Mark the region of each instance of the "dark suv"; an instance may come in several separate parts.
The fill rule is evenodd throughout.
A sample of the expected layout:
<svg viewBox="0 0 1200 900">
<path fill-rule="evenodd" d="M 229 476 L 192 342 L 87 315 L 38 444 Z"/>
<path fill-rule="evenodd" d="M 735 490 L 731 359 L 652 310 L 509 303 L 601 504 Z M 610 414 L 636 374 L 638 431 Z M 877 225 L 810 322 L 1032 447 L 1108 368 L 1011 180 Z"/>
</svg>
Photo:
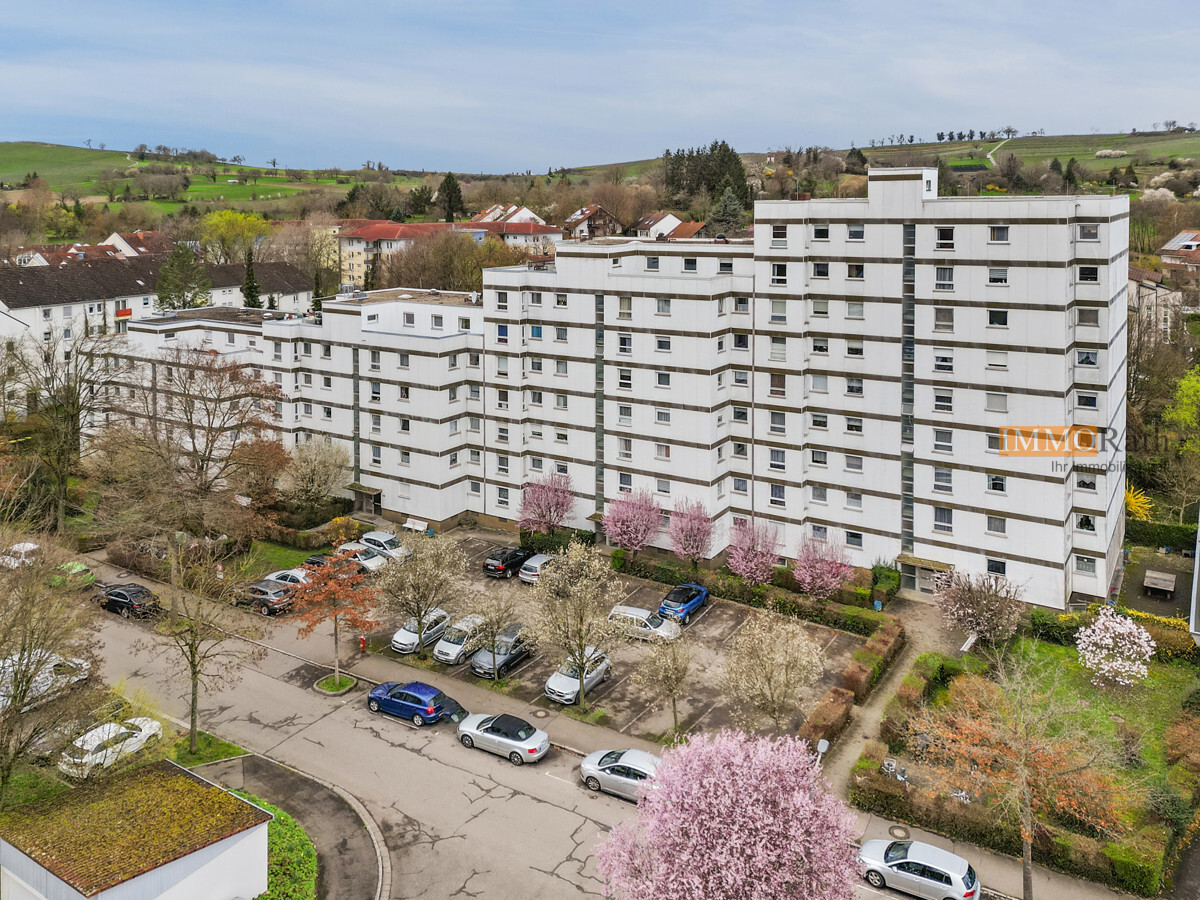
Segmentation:
<svg viewBox="0 0 1200 900">
<path fill-rule="evenodd" d="M 274 581 L 264 580 L 246 584 L 239 587 L 232 600 L 233 605 L 247 605 L 260 614 L 266 616 L 274 615 L 288 610 L 293 604 L 293 590 L 290 586 Z"/>
<path fill-rule="evenodd" d="M 117 613 L 125 618 L 157 616 L 162 610 L 157 595 L 144 586 L 136 583 L 125 583 L 105 586 L 99 588 L 96 598 L 102 608 Z"/>
<path fill-rule="evenodd" d="M 536 554 L 536 551 L 530 548 L 516 547 L 505 547 L 490 553 L 483 563 L 483 570 L 486 575 L 499 578 L 510 578 L 517 575 L 522 565 Z"/>
</svg>

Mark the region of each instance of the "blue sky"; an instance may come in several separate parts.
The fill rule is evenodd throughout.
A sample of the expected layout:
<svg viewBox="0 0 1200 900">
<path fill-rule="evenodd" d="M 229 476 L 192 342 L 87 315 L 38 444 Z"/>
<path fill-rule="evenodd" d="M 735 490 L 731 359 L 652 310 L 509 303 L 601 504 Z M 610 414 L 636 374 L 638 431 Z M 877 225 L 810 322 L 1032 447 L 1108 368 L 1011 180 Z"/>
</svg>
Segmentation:
<svg viewBox="0 0 1200 900">
<path fill-rule="evenodd" d="M 592 3 L 491 0 L 362 0 L 358 3 L 174 1 L 123 7 L 66 0 L 39 8 L 4 0 L 0 49 L 0 140 L 38 140 L 79 145 L 87 138 L 124 150 L 143 142 L 206 148 L 222 156 L 244 155 L 251 164 L 352 167 L 373 159 L 397 168 L 500 172 L 640 159 L 674 147 L 725 139 L 742 152 L 814 144 L 842 147 L 899 132 L 932 138 L 938 130 L 1003 127 L 1079 133 L 1147 128 L 1159 119 L 1200 120 L 1195 89 L 1170 90 L 1195 81 L 1191 53 L 1200 38 L 1200 23 L 1179 4 L 1007 0 L 1001 3 L 871 0 L 849 3 L 669 1 Z"/>
</svg>

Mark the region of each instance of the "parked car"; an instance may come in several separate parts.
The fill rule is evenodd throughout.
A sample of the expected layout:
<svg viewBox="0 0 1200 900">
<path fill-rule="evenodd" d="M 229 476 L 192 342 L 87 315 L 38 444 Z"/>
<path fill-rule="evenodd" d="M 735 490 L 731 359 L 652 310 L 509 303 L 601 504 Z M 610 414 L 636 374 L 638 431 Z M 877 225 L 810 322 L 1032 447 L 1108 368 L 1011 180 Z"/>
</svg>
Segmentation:
<svg viewBox="0 0 1200 900">
<path fill-rule="evenodd" d="M 491 716 L 484 714 L 469 714 L 458 725 L 459 741 L 467 748 L 475 747 L 506 757 L 515 765 L 519 766 L 527 762 L 536 762 L 550 750 L 548 734 L 520 718 L 506 714 Z"/>
<path fill-rule="evenodd" d="M 486 575 L 498 578 L 510 578 L 517 574 L 523 565 L 535 555 L 535 551 L 529 548 L 517 547 L 504 547 L 493 552 L 483 561 L 483 570 Z"/>
<path fill-rule="evenodd" d="M 151 741 L 161 737 L 162 727 L 156 720 L 145 717 L 138 717 L 119 723 L 105 723 L 84 734 L 64 750 L 58 766 L 59 770 L 69 777 L 79 779 L 87 778 L 97 769 L 107 768 L 139 751 Z"/>
<path fill-rule="evenodd" d="M 709 592 L 707 588 L 699 585 L 686 583 L 674 587 L 668 592 L 661 603 L 658 611 L 660 615 L 677 621 L 683 625 L 689 624 L 691 616 L 696 613 L 708 602 Z"/>
<path fill-rule="evenodd" d="M 406 560 L 412 551 L 402 543 L 395 533 L 384 531 L 371 531 L 362 536 L 359 541 L 384 556 L 399 561 Z"/>
<path fill-rule="evenodd" d="M 136 583 L 123 583 L 101 587 L 97 595 L 97 599 L 103 609 L 117 613 L 125 618 L 136 617 L 140 618 L 160 615 L 162 610 L 157 595 L 144 586 Z"/>
<path fill-rule="evenodd" d="M 677 622 L 664 618 L 657 612 L 637 607 L 615 606 L 609 615 L 609 619 L 621 625 L 628 637 L 640 639 L 658 638 L 666 640 L 674 640 L 681 634 L 681 628 Z"/>
<path fill-rule="evenodd" d="M 0 564 L 8 568 L 15 569 L 21 566 L 33 564 L 40 548 L 37 543 L 29 542 L 21 542 L 13 545 L 0 556 Z"/>
<path fill-rule="evenodd" d="M 595 751 L 585 757 L 580 764 L 580 775 L 586 787 L 593 791 L 604 791 L 636 802 L 646 781 L 654 776 L 661 761 L 659 757 L 637 749 Z"/>
<path fill-rule="evenodd" d="M 93 587 L 96 582 L 95 575 L 87 565 L 81 562 L 72 560 L 59 565 L 51 576 L 50 580 L 51 586 L 56 587 L 65 586 L 71 589 L 82 590 Z"/>
<path fill-rule="evenodd" d="M 262 580 L 294 585 L 309 582 L 309 574 L 302 568 L 290 568 L 292 569 L 279 570 L 268 574 Z"/>
<path fill-rule="evenodd" d="M 337 548 L 337 553 L 349 553 L 353 559 L 359 563 L 370 572 L 377 571 L 383 567 L 389 559 L 361 542 L 346 542 Z"/>
<path fill-rule="evenodd" d="M 473 650 L 472 641 L 482 621 L 482 617 L 478 615 L 469 615 L 449 625 L 432 651 L 436 660 L 448 665 L 455 665 L 465 661 L 468 651 Z"/>
<path fill-rule="evenodd" d="M 518 576 L 522 582 L 529 584 L 533 584 L 538 581 L 546 567 L 551 564 L 554 559 L 552 556 L 540 553 L 533 556 L 524 563 L 519 569 Z"/>
<path fill-rule="evenodd" d="M 18 684 L 25 694 L 21 712 L 26 712 L 41 706 L 89 677 L 91 664 L 84 659 L 66 658 L 45 650 L 35 650 L 11 655 L 0 660 L 0 711 L 8 708 L 14 701 L 14 683 Z"/>
<path fill-rule="evenodd" d="M 865 873 L 866 880 L 876 889 L 887 887 L 920 897 L 953 900 L 978 900 L 982 890 L 975 872 L 966 859 L 931 845 L 915 841 L 870 840 L 863 843 L 858 854 L 858 863 Z"/>
<path fill-rule="evenodd" d="M 578 703 L 580 666 L 571 659 L 567 659 L 547 680 L 544 691 L 546 696 L 556 702 L 566 704 Z M 600 652 L 594 647 L 588 647 L 584 653 L 588 661 L 584 678 L 585 695 L 600 684 L 608 680 L 612 673 L 612 664 L 607 654 Z"/>
<path fill-rule="evenodd" d="M 88 712 L 69 716 L 39 736 L 30 744 L 29 753 L 33 760 L 39 763 L 52 763 L 60 756 L 62 750 L 74 742 L 78 737 L 103 723 L 120 721 L 129 716 L 131 705 L 122 696 L 112 694 L 111 698 Z"/>
<path fill-rule="evenodd" d="M 414 681 L 406 684 L 391 682 L 381 684 L 372 689 L 367 700 L 367 706 L 373 712 L 383 712 L 409 720 L 418 727 L 447 719 L 456 724 L 464 719 L 468 713 L 457 702 L 436 688 L 421 682 Z"/>
<path fill-rule="evenodd" d="M 314 567 L 319 568 L 331 562 L 332 556 L 325 554 L 315 554 L 308 557 L 304 562 L 304 567 Z M 366 566 L 361 563 L 356 562 L 357 571 L 362 574 L 369 574 L 370 570 Z"/>
<path fill-rule="evenodd" d="M 435 608 L 425 613 L 422 619 L 421 643 L 427 646 L 439 640 L 449 624 L 451 617 L 449 613 L 439 608 Z M 403 627 L 394 634 L 391 643 L 391 648 L 398 653 L 412 653 L 418 649 L 418 623 L 415 616 L 410 618 Z"/>
<path fill-rule="evenodd" d="M 531 655 L 532 649 L 521 625 L 515 624 L 504 629 L 497 636 L 494 647 L 490 646 L 481 647 L 473 656 L 471 662 L 471 671 L 483 678 L 500 678 L 507 672 L 512 670 L 517 664 Z"/>
<path fill-rule="evenodd" d="M 262 615 L 269 616 L 284 612 L 293 605 L 293 588 L 279 581 L 263 580 L 240 586 L 234 594 L 231 601 L 232 605 L 245 605 Z"/>
</svg>

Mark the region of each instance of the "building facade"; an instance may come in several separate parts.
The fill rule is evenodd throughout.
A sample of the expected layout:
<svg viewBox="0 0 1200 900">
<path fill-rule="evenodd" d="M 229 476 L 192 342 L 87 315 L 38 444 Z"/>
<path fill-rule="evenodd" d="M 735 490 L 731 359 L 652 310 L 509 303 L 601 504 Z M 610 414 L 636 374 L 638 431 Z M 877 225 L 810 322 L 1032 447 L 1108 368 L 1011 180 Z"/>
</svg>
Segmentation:
<svg viewBox="0 0 1200 900">
<path fill-rule="evenodd" d="M 197 326 L 221 349 L 221 330 L 246 330 L 237 343 L 288 395 L 278 412 L 285 441 L 336 439 L 351 449 L 358 501 L 394 518 L 416 516 L 447 527 L 465 514 L 512 527 L 519 515 L 522 485 L 555 471 L 570 475 L 577 497 L 570 526 L 593 528 L 608 503 L 632 491 L 651 491 L 664 513 L 656 546 L 667 548 L 670 510 L 683 500 L 700 500 L 718 523 L 713 557 L 722 558 L 732 527 L 743 518 L 775 523 L 781 558 L 793 557 L 802 536 L 841 542 L 856 566 L 896 560 L 908 589 L 931 591 L 936 575 L 949 569 L 999 574 L 1024 585 L 1028 601 L 1061 608 L 1071 599 L 1107 597 L 1120 563 L 1123 533 L 1127 228 L 1128 200 L 1122 197 L 938 198 L 935 169 L 871 170 L 867 198 L 758 202 L 753 241 L 593 241 L 560 243 L 553 264 L 486 270 L 483 296 L 395 290 L 340 296 L 317 317 Z M 151 317 L 130 325 L 129 339 L 151 354 L 170 325 Z M 1095 448 L 1078 457 L 1037 436 L 1047 429 L 1090 437 Z"/>
</svg>

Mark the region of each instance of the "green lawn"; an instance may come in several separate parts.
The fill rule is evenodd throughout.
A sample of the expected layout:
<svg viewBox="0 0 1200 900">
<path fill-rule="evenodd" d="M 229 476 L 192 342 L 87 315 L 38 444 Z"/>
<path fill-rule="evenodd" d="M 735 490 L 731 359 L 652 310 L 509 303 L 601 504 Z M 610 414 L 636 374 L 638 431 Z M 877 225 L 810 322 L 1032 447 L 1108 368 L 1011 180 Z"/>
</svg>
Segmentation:
<svg viewBox="0 0 1200 900">
<path fill-rule="evenodd" d="M 306 558 L 313 554 L 328 551 L 328 547 L 311 550 L 297 549 L 266 541 L 253 541 L 250 551 L 243 560 L 244 576 L 247 580 L 259 578 L 274 571 L 302 566 Z"/>
<path fill-rule="evenodd" d="M 355 679 L 351 676 L 343 674 L 336 678 L 332 673 L 317 682 L 319 688 L 325 691 L 334 692 L 346 689 L 350 687 L 355 683 Z"/>
<path fill-rule="evenodd" d="M 248 751 L 235 744 L 222 740 L 201 730 L 198 735 L 198 751 L 195 755 L 190 752 L 190 740 L 186 732 L 173 744 L 170 753 L 170 758 L 180 765 L 189 768 L 206 763 L 238 756 L 246 755 Z"/>
<path fill-rule="evenodd" d="M 127 159 L 125 151 L 104 151 L 35 142 L 0 142 L 0 182 L 20 182 L 27 173 L 34 171 L 55 190 L 68 186 L 89 186 L 101 170 L 112 168 L 126 168 L 137 164 Z"/>
<path fill-rule="evenodd" d="M 5 806 L 9 808 L 51 797 L 70 789 L 70 784 L 60 777 L 56 769 L 50 766 L 43 767 L 22 763 L 15 768 L 5 799 Z"/>
<path fill-rule="evenodd" d="M 315 900 L 318 875 L 318 863 L 315 847 L 301 826 L 283 810 L 256 796 L 242 791 L 233 791 L 239 796 L 263 808 L 274 817 L 268 826 L 268 890 L 256 900 Z"/>
</svg>

